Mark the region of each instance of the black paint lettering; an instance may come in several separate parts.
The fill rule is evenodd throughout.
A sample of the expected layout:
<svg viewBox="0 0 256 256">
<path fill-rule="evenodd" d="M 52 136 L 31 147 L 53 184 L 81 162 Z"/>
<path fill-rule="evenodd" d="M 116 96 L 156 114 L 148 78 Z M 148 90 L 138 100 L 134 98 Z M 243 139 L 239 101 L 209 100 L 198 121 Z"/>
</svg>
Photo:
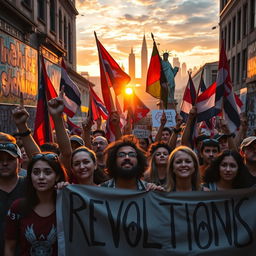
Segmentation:
<svg viewBox="0 0 256 256">
<path fill-rule="evenodd" d="M 191 225 L 190 221 L 189 214 L 188 204 L 186 202 L 185 206 L 186 214 L 187 230 L 187 234 L 188 248 L 191 252 L 192 249 L 192 238 L 191 229 Z"/>
<path fill-rule="evenodd" d="M 174 206 L 180 206 L 183 204 L 179 203 L 160 203 L 160 205 L 166 205 L 170 206 L 170 220 L 171 236 L 171 243 L 173 248 L 176 248 L 176 238 L 175 225 L 174 210 Z"/>
<path fill-rule="evenodd" d="M 113 240 L 115 247 L 117 248 L 119 247 L 120 235 L 120 229 L 121 215 L 123 207 L 124 201 L 122 200 L 119 207 L 117 216 L 116 225 L 110 208 L 108 201 L 105 202 L 107 210 L 108 215 L 108 219 L 110 223 L 112 232 Z"/>
<path fill-rule="evenodd" d="M 124 213 L 123 220 L 123 227 L 125 236 L 128 243 L 131 247 L 136 247 L 138 244 L 140 240 L 142 231 L 140 225 L 140 213 L 139 208 L 136 202 L 134 201 L 133 201 L 129 203 Z M 132 206 L 134 206 L 136 210 L 137 220 L 136 224 L 133 220 L 127 227 L 127 220 L 129 211 Z M 135 231 L 136 235 L 134 241 L 131 241 L 131 233 L 134 233 Z M 133 238 L 133 235 L 132 236 Z"/>
<path fill-rule="evenodd" d="M 216 202 L 211 202 L 212 213 L 213 225 L 214 231 L 215 245 L 218 246 L 219 246 L 219 232 L 223 233 L 219 230 L 218 231 L 217 222 L 217 217 L 224 231 L 229 244 L 230 245 L 232 245 L 232 232 L 231 219 L 229 207 L 228 203 L 229 201 L 227 200 L 226 199 L 224 205 L 226 206 L 224 207 L 225 211 L 225 223 L 224 221 L 215 203 Z"/>
<path fill-rule="evenodd" d="M 234 232 L 234 243 L 236 247 L 240 248 L 245 247 L 249 245 L 253 242 L 253 233 L 248 224 L 241 216 L 240 213 L 240 209 L 242 205 L 245 200 L 249 200 L 249 198 L 243 198 L 234 206 L 234 201 L 233 201 L 234 219 L 234 228 L 236 232 Z M 243 241 L 245 242 L 240 244 L 238 240 L 238 237 L 239 233 L 241 234 L 241 232 L 237 232 L 237 228 L 236 219 L 239 221 L 247 232 L 248 234 L 248 241 Z M 244 240 L 244 238 L 242 239 Z"/>
<path fill-rule="evenodd" d="M 70 196 L 69 194 L 70 200 L 70 205 L 69 224 L 69 241 L 72 242 L 73 240 L 73 236 L 74 220 L 74 216 L 75 216 L 80 225 L 79 225 L 81 228 L 86 241 L 89 247 L 90 245 L 90 244 L 83 222 L 80 217 L 78 213 L 78 212 L 83 210 L 87 208 L 86 203 L 83 198 L 79 194 L 74 192 L 70 192 Z M 80 200 L 81 204 L 81 206 L 75 209 L 74 208 L 74 197 L 77 197 L 76 201 L 77 203 L 78 199 Z"/>
<path fill-rule="evenodd" d="M 94 222 L 98 221 L 94 215 L 94 204 L 103 204 L 103 201 L 90 199 L 89 208 L 89 214 L 90 212 L 89 219 L 90 231 L 91 241 L 91 245 L 94 246 L 105 246 L 105 244 L 106 243 L 97 241 L 96 242 L 95 237 Z"/>
<path fill-rule="evenodd" d="M 143 248 L 154 248 L 161 249 L 162 247 L 162 245 L 158 243 L 149 243 L 148 240 L 149 232 L 148 234 L 147 219 L 147 215 L 145 199 L 143 197 L 143 235 L 144 233 L 143 240 Z"/>
<path fill-rule="evenodd" d="M 207 206 L 205 203 L 199 202 L 201 203 L 198 203 L 195 209 L 193 216 L 193 221 L 195 236 L 195 240 L 197 244 L 200 249 L 207 249 L 210 247 L 213 238 L 212 231 L 210 224 L 210 220 L 209 213 Z M 198 215 L 197 213 L 200 208 L 203 208 L 205 211 L 207 222 L 203 221 L 200 222 L 199 225 L 197 223 Z M 201 245 L 200 236 L 203 231 L 205 233 L 206 230 L 208 232 L 201 237 L 205 238 L 206 236 L 207 233 L 208 235 L 208 241 L 205 245 Z M 201 214 L 198 216 L 201 217 Z"/>
</svg>

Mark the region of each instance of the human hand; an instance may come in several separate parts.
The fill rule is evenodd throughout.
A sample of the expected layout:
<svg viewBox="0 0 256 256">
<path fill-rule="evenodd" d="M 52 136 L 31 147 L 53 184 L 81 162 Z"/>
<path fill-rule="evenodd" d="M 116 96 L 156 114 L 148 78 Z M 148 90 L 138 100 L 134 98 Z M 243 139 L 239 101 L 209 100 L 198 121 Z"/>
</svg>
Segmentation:
<svg viewBox="0 0 256 256">
<path fill-rule="evenodd" d="M 24 106 L 24 103 L 23 94 L 21 91 L 20 96 L 20 104 L 16 108 L 12 110 L 12 114 L 14 121 L 16 125 L 16 126 L 25 125 L 26 125 L 27 121 L 29 117 L 29 113 L 26 110 Z"/>
<path fill-rule="evenodd" d="M 112 113 L 111 111 L 110 118 L 110 123 L 115 126 L 119 126 L 120 124 L 120 116 L 118 112 L 117 111 L 113 111 Z"/>
<path fill-rule="evenodd" d="M 165 125 L 167 121 L 166 115 L 164 111 L 163 112 L 160 120 L 161 126 L 165 126 Z"/>
<path fill-rule="evenodd" d="M 155 191 L 156 190 L 161 191 L 165 191 L 165 189 L 161 186 L 157 186 L 156 184 L 152 183 L 147 183 L 146 187 L 146 191 L 150 191 L 151 190 Z"/>
<path fill-rule="evenodd" d="M 48 101 L 48 107 L 49 113 L 53 116 L 57 116 L 62 114 L 64 109 L 64 102 L 63 98 L 64 92 L 64 87 L 63 85 L 61 89 L 58 97 L 51 99 Z"/>
<path fill-rule="evenodd" d="M 62 189 L 70 184 L 71 183 L 67 182 L 61 181 L 63 182 L 59 182 L 55 185 L 55 189 Z"/>
</svg>

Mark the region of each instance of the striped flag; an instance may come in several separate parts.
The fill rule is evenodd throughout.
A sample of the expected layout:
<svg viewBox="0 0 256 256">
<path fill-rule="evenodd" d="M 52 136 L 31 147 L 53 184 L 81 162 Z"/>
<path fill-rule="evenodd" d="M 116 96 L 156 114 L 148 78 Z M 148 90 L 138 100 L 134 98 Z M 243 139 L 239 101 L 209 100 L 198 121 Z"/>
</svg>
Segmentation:
<svg viewBox="0 0 256 256">
<path fill-rule="evenodd" d="M 77 110 L 81 105 L 81 93 L 77 85 L 72 81 L 67 72 L 66 67 L 66 66 L 63 59 L 62 58 L 61 74 L 60 91 L 63 85 L 64 87 L 64 98 L 63 96 L 64 104 L 65 106 L 64 111 L 69 117 L 73 117 L 77 111 Z"/>
<path fill-rule="evenodd" d="M 188 72 L 189 77 L 187 85 L 184 92 L 183 99 L 180 109 L 180 114 L 183 118 L 184 122 L 186 122 L 188 118 L 189 113 L 193 105 L 194 107 L 196 100 L 196 92 L 195 87 L 193 81 L 191 77 L 191 73 L 189 72 Z"/>
<path fill-rule="evenodd" d="M 150 35 L 152 35 L 153 43 L 153 48 L 150 62 L 147 74 L 146 91 L 148 93 L 152 96 L 158 99 L 161 99 L 165 108 L 167 108 L 168 96 L 168 85 L 161 63 L 161 58 L 159 54 L 153 34 Z"/>
<path fill-rule="evenodd" d="M 93 121 L 97 120 L 101 117 L 105 120 L 107 120 L 109 115 L 105 105 L 104 104 L 101 100 L 97 95 L 93 89 L 94 88 L 90 87 L 90 107 L 89 111 L 91 111 L 91 114 L 90 114 Z"/>
<path fill-rule="evenodd" d="M 226 55 L 224 46 L 224 42 L 222 42 L 222 44 L 220 54 L 218 71 L 217 75 L 216 94 L 215 104 L 216 114 L 218 114 L 222 112 L 224 118 L 227 122 L 229 126 L 231 132 L 235 131 L 239 128 L 240 124 L 240 118 L 237 105 L 235 98 L 231 81 L 229 67 Z"/>
</svg>

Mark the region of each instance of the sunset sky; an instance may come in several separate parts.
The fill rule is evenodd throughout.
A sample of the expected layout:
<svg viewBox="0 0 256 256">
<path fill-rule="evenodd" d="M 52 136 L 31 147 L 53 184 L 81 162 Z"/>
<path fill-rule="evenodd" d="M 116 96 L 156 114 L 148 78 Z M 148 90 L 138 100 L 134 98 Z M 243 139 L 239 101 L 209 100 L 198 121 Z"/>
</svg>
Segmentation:
<svg viewBox="0 0 256 256">
<path fill-rule="evenodd" d="M 148 55 L 150 59 L 152 48 L 152 40 L 150 34 L 152 31 L 159 46 L 159 53 L 166 50 L 171 51 L 173 56 L 179 57 L 181 63 L 186 62 L 188 68 L 199 67 L 205 63 L 218 60 L 218 45 L 219 33 L 218 29 L 212 30 L 212 26 L 217 26 L 219 19 L 219 0 L 76 0 L 76 6 L 79 12 L 77 19 L 77 67 L 78 71 L 88 71 L 90 76 L 99 76 L 98 54 L 93 32 L 96 31 L 98 38 L 107 50 L 119 64 L 123 65 L 128 73 L 128 56 L 132 46 L 136 57 L 136 76 L 140 78 L 140 56 L 142 39 L 145 32 L 148 48 Z"/>
</svg>

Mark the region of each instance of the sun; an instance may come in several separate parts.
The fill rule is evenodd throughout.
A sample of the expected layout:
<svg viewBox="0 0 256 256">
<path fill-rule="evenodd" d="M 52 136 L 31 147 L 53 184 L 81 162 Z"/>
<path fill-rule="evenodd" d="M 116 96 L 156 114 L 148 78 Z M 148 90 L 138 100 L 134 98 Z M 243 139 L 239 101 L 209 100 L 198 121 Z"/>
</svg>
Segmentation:
<svg viewBox="0 0 256 256">
<path fill-rule="evenodd" d="M 132 95 L 133 93 L 133 89 L 129 87 L 128 86 L 125 90 L 125 93 L 128 95 Z"/>
</svg>

